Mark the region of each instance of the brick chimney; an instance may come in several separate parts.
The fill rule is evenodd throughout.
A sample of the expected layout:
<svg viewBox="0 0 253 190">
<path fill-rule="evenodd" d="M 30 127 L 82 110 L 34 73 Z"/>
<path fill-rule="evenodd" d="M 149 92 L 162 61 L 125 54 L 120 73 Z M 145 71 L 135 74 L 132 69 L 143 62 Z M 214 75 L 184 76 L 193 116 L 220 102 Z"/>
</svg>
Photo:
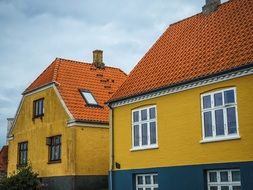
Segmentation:
<svg viewBox="0 0 253 190">
<path fill-rule="evenodd" d="M 202 7 L 202 13 L 206 15 L 211 13 L 217 10 L 218 6 L 221 4 L 221 0 L 206 0 L 206 4 Z"/>
<path fill-rule="evenodd" d="M 101 50 L 94 50 L 93 53 L 93 64 L 98 68 L 104 68 L 105 64 L 103 62 L 103 51 Z"/>
</svg>

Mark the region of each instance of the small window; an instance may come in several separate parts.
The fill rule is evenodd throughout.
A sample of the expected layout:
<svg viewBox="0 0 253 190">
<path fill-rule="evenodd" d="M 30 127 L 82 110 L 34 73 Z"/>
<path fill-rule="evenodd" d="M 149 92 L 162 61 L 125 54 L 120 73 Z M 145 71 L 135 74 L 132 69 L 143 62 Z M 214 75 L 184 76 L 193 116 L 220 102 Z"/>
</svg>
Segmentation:
<svg viewBox="0 0 253 190">
<path fill-rule="evenodd" d="M 42 99 L 35 100 L 33 103 L 33 116 L 34 118 L 43 116 L 44 114 L 44 98 L 40 98 Z"/>
<path fill-rule="evenodd" d="M 59 134 L 58 136 L 48 137 L 47 140 L 47 144 L 49 147 L 49 162 L 60 161 L 61 159 L 61 137 Z"/>
<path fill-rule="evenodd" d="M 227 139 L 239 136 L 238 126 L 237 111 L 236 95 L 235 88 L 229 88 L 231 89 L 226 89 L 202 95 L 202 111 L 203 139 L 208 140 L 215 140 L 222 139 L 226 138 Z"/>
<path fill-rule="evenodd" d="M 132 145 L 133 149 L 141 149 L 157 147 L 157 131 L 156 112 L 156 106 L 151 106 L 147 107 L 138 109 L 132 111 L 132 141 L 133 139 Z"/>
<path fill-rule="evenodd" d="M 158 175 L 156 174 L 143 174 L 139 175 L 136 175 L 136 190 L 158 190 Z"/>
<path fill-rule="evenodd" d="M 23 143 L 19 143 L 18 146 L 18 166 L 25 166 L 27 165 L 28 157 L 28 142 L 21 142 Z"/>
<path fill-rule="evenodd" d="M 88 105 L 98 105 L 98 104 L 91 92 L 87 91 L 81 91 L 81 93 L 83 97 Z"/>
<path fill-rule="evenodd" d="M 240 170 L 236 169 L 232 169 L 234 170 L 211 170 L 207 172 L 207 178 L 208 190 L 240 190 L 241 188 L 241 183 Z"/>
</svg>

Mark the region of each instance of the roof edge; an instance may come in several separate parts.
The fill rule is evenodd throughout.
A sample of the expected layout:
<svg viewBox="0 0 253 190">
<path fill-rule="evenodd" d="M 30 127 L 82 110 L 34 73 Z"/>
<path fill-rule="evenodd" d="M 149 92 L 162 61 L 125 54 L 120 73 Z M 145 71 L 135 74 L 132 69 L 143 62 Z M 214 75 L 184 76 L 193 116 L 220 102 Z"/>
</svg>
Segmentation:
<svg viewBox="0 0 253 190">
<path fill-rule="evenodd" d="M 183 85 L 190 84 L 188 83 L 196 82 L 202 80 L 208 79 L 209 78 L 216 77 L 221 75 L 228 74 L 233 72 L 242 70 L 247 69 L 253 67 L 253 62 L 249 62 L 241 66 L 226 70 L 216 73 L 204 76 L 199 77 L 194 79 L 189 80 L 180 82 L 181 83 L 170 84 L 172 85 L 165 86 L 158 88 L 143 92 L 135 94 L 128 96 L 115 99 L 110 100 L 105 103 L 110 107 L 112 106 L 110 105 L 116 102 L 123 101 L 133 98 L 137 98 L 135 97 L 146 95 L 152 93 L 159 92 L 157 91 L 165 90 L 169 88 L 177 87 Z"/>
</svg>

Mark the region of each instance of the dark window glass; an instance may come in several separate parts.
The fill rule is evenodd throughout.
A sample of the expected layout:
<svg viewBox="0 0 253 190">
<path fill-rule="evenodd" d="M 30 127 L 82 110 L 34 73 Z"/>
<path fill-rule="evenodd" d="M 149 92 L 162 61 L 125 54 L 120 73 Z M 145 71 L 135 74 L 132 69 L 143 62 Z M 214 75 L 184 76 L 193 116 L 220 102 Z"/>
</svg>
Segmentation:
<svg viewBox="0 0 253 190">
<path fill-rule="evenodd" d="M 34 119 L 36 117 L 40 117 L 44 115 L 44 100 L 43 98 L 41 99 L 35 100 L 33 103 L 33 115 Z"/>
<path fill-rule="evenodd" d="M 224 135 L 224 122 L 223 109 L 219 109 L 221 110 L 215 110 L 215 116 L 216 130 L 216 134 L 217 136 L 222 135 Z"/>
<path fill-rule="evenodd" d="M 49 147 L 49 161 L 57 161 L 61 160 L 61 136 L 59 135 L 57 136 L 49 137 L 48 139 L 49 145 L 48 143 Z"/>
<path fill-rule="evenodd" d="M 150 113 L 150 119 L 152 119 L 156 118 L 155 108 L 154 107 L 149 109 Z"/>
<path fill-rule="evenodd" d="M 225 91 L 224 94 L 224 98 L 225 104 L 234 103 L 235 103 L 235 101 L 234 90 L 227 90 L 229 91 Z"/>
<path fill-rule="evenodd" d="M 144 121 L 142 120 L 147 120 L 147 109 L 143 109 L 145 110 L 141 110 L 141 120 Z"/>
<path fill-rule="evenodd" d="M 222 171 L 224 172 L 220 172 L 220 177 L 221 179 L 220 178 L 221 182 L 228 182 L 228 172 L 226 171 Z"/>
<path fill-rule="evenodd" d="M 231 108 L 227 108 L 227 116 L 228 130 L 228 134 L 233 134 L 237 133 L 237 127 L 236 118 L 235 107 L 229 107 Z"/>
<path fill-rule="evenodd" d="M 148 136 L 147 123 L 143 123 L 145 124 L 142 124 L 142 145 L 147 145 L 148 143 Z"/>
<path fill-rule="evenodd" d="M 18 151 L 19 149 L 18 154 L 18 165 L 23 166 L 23 165 L 27 165 L 28 155 L 27 157 L 28 153 L 28 142 L 21 142 L 23 143 L 19 143 L 18 146 Z"/>
<path fill-rule="evenodd" d="M 204 115 L 204 123 L 205 137 L 209 137 L 213 136 L 212 131 L 212 116 L 211 112 L 205 112 Z"/>
<path fill-rule="evenodd" d="M 210 182 L 217 182 L 217 172 L 210 172 L 209 175 Z"/>
<path fill-rule="evenodd" d="M 150 144 L 156 144 L 156 122 L 151 122 L 150 125 Z"/>
<path fill-rule="evenodd" d="M 241 181 L 240 175 L 240 171 L 232 171 L 232 181 L 235 181 L 233 182 L 237 181 Z"/>
<path fill-rule="evenodd" d="M 139 129 L 139 125 L 134 125 L 134 146 L 139 146 L 139 136 L 140 138 Z"/>
<path fill-rule="evenodd" d="M 203 98 L 203 107 L 204 109 L 209 108 L 211 108 L 211 96 L 209 95 L 205 96 Z"/>
<path fill-rule="evenodd" d="M 134 122 L 138 122 L 139 120 L 139 111 L 135 111 L 134 113 L 133 111 L 133 120 Z"/>
<path fill-rule="evenodd" d="M 215 106 L 219 106 L 223 105 L 222 94 L 223 93 L 216 93 L 218 94 L 214 94 L 214 104 Z"/>
</svg>

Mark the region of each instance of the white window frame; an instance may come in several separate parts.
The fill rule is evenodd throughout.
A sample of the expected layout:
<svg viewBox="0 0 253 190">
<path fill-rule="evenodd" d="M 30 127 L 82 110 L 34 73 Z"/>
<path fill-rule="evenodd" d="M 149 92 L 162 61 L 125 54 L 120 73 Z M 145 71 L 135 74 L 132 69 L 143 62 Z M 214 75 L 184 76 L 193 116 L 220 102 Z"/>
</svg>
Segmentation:
<svg viewBox="0 0 253 190">
<path fill-rule="evenodd" d="M 236 139 L 240 139 L 239 130 L 238 112 L 237 109 L 237 97 L 236 88 L 234 87 L 230 88 L 226 88 L 221 90 L 214 91 L 207 93 L 201 95 L 201 107 L 202 127 L 202 140 L 199 142 L 202 143 L 217 141 L 220 141 Z M 237 133 L 233 134 L 228 134 L 227 119 L 227 115 L 225 110 L 224 113 L 224 135 L 216 135 L 216 129 L 215 118 L 214 114 L 215 110 L 220 109 L 227 110 L 225 109 L 230 107 L 235 107 L 236 127 Z M 224 94 L 223 96 L 223 100 L 222 100 L 224 105 L 218 107 L 214 107 L 214 94 L 220 93 L 224 93 L 224 91 L 228 91 L 229 90 L 233 90 L 234 92 L 234 96 L 235 102 L 230 104 L 225 105 L 224 100 Z M 204 115 L 204 114 L 207 110 L 211 111 L 212 115 L 212 132 L 213 136 L 211 137 L 205 137 Z M 203 106 L 203 97 L 210 95 L 211 97 L 211 108 L 204 109 Z"/>
<path fill-rule="evenodd" d="M 131 114 L 132 120 L 132 149 L 131 147 L 130 151 L 142 150 L 149 149 L 153 149 L 158 148 L 158 136 L 157 113 L 157 106 L 155 105 L 150 105 L 152 106 L 147 106 L 132 110 Z M 150 144 L 150 122 L 155 122 L 156 124 L 156 144 Z M 148 110 L 151 108 L 155 108 L 155 119 L 149 119 L 149 111 L 147 111 L 147 120 L 143 121 L 141 121 L 141 111 L 144 110 Z M 148 138 L 147 136 L 148 141 L 147 145 L 142 145 L 142 129 L 141 125 L 145 123 L 147 123 L 147 128 Z M 134 146 L 134 125 L 135 125 L 138 124 L 139 126 L 139 132 L 140 136 L 139 141 L 139 146 Z M 139 113 L 139 122 L 134 122 L 133 113 L 135 112 L 138 111 Z"/>
<path fill-rule="evenodd" d="M 98 103 L 94 96 L 93 96 L 92 92 L 91 92 L 87 90 L 80 90 L 82 96 L 87 104 L 87 105 L 91 105 L 96 106 L 98 105 Z"/>
<path fill-rule="evenodd" d="M 223 170 L 208 170 L 207 173 L 207 182 L 208 190 L 211 190 L 211 187 L 217 187 L 217 190 L 221 190 L 221 186 L 229 186 L 229 190 L 233 190 L 233 186 L 240 186 L 241 188 L 241 181 L 232 181 L 232 172 L 235 171 L 239 171 L 240 173 L 240 169 L 227 169 Z M 228 182 L 221 182 L 221 180 L 220 173 L 222 172 L 228 172 Z M 217 182 L 211 182 L 210 180 L 210 176 L 209 174 L 213 172 L 216 172 L 217 174 Z M 241 177 L 241 172 L 240 175 Z"/>
<path fill-rule="evenodd" d="M 143 188 L 141 189 L 146 190 L 146 188 L 151 188 L 149 189 L 154 190 L 154 188 L 158 188 L 159 186 L 158 184 L 154 184 L 153 181 L 154 181 L 153 178 L 155 176 L 159 177 L 158 176 L 158 174 L 154 173 L 152 174 L 137 174 L 135 179 L 136 181 L 136 190 L 138 190 L 138 188 Z M 151 184 L 145 184 L 145 178 L 146 176 L 150 176 L 151 180 Z M 138 177 L 142 177 L 143 179 L 144 184 L 138 184 Z"/>
</svg>

